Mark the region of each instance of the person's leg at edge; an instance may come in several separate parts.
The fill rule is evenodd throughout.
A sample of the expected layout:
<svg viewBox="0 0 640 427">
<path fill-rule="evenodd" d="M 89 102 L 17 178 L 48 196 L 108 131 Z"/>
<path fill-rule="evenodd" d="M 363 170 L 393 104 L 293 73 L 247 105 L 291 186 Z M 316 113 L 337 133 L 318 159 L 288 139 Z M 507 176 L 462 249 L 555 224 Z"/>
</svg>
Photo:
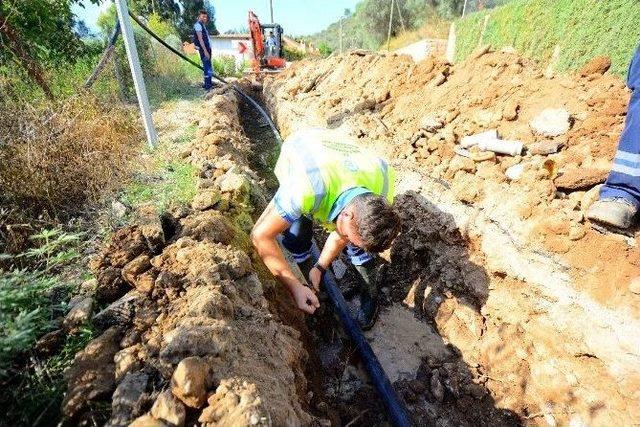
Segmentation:
<svg viewBox="0 0 640 427">
<path fill-rule="evenodd" d="M 287 251 L 293 256 L 294 260 L 298 265 L 306 280 L 308 280 L 308 275 L 313 265 L 311 257 L 311 251 L 313 231 L 312 221 L 306 217 L 302 217 L 291 224 L 290 228 L 283 232 L 281 242 Z"/>
<path fill-rule="evenodd" d="M 207 90 L 211 89 L 213 85 L 212 82 L 212 78 L 213 72 L 211 60 L 211 52 L 209 58 L 206 57 L 201 49 L 200 51 L 200 55 L 203 66 L 203 78 L 204 82 L 203 87 L 206 91 Z"/>
<path fill-rule="evenodd" d="M 628 228 L 631 224 L 634 216 L 640 208 L 640 48 L 638 48 L 629 68 L 627 83 L 632 92 L 624 128 L 619 140 L 618 149 L 608 178 L 601 190 L 599 200 L 591 206 L 587 213 L 587 218 L 622 228 Z"/>
<path fill-rule="evenodd" d="M 358 272 L 362 279 L 361 283 L 360 298 L 360 309 L 357 315 L 357 320 L 363 330 L 367 330 L 372 328 L 377 318 L 379 306 L 378 301 L 379 272 L 381 263 L 379 257 L 353 245 L 349 244 L 346 249 L 347 254 L 355 268 Z"/>
</svg>

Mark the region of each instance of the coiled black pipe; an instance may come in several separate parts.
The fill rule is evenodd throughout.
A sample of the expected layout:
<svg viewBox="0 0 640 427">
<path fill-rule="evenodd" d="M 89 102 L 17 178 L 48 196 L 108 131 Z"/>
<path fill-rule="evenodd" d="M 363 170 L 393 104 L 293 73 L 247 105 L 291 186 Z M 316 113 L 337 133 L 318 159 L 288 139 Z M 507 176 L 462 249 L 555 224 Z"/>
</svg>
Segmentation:
<svg viewBox="0 0 640 427">
<path fill-rule="evenodd" d="M 253 106 L 263 117 L 266 121 L 277 139 L 278 143 L 282 143 L 283 141 L 279 132 L 272 119 L 262 107 L 252 98 L 241 90 L 236 86 L 228 82 L 213 72 L 213 78 L 229 86 L 237 93 Z M 129 12 L 130 17 L 145 31 L 158 42 L 178 56 L 201 70 L 204 70 L 202 66 L 189 58 L 187 56 L 175 49 L 164 41 L 151 30 L 138 18 L 130 11 Z"/>
</svg>

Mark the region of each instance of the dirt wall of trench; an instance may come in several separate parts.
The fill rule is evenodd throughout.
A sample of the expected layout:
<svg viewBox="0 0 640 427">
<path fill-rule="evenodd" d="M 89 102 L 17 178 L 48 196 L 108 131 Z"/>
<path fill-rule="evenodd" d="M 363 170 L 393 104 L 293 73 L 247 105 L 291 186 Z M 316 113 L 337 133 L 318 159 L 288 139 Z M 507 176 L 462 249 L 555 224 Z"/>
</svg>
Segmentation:
<svg viewBox="0 0 640 427">
<path fill-rule="evenodd" d="M 306 410 L 308 388 L 304 373 L 308 357 L 297 330 L 291 326 L 301 320 L 285 309 L 288 301 L 253 251 L 248 238 L 255 207 L 265 206 L 262 183 L 247 161 L 252 146 L 241 128 L 237 101 L 232 91 L 218 90 L 208 95 L 196 117 L 200 117 L 196 137 L 179 155 L 192 163 L 200 172 L 198 191 L 190 207 L 175 206 L 158 216 L 153 208 L 139 210 L 137 223 L 116 231 L 100 253 L 91 260 L 91 268 L 97 279 L 96 289 L 85 288 L 85 292 L 105 308 L 91 320 L 103 333 L 78 354 L 66 375 L 68 390 L 62 407 L 69 425 L 100 425 L 106 412 L 109 426 L 202 425 L 231 426 L 254 425 L 309 425 L 314 418 Z"/>
<path fill-rule="evenodd" d="M 402 233 L 387 255 L 391 262 L 385 279 L 393 306 L 411 309 L 426 329 L 438 333 L 449 350 L 460 353 L 476 383 L 486 387 L 498 407 L 512 410 L 527 425 L 630 425 L 640 422 L 640 291 L 632 285 L 640 274 L 639 228 L 617 234 L 588 223 L 583 216 L 606 177 L 624 119 L 629 95 L 622 80 L 608 74 L 600 59 L 575 75 L 547 75 L 538 65 L 511 52 L 489 52 L 483 48 L 466 61 L 454 66 L 431 57 L 417 64 L 405 56 L 356 52 L 321 60 L 300 61 L 283 73 L 264 82 L 264 97 L 284 136 L 299 128 L 309 126 L 339 128 L 390 159 L 398 174 L 396 203 L 404 222 Z M 462 137 L 495 128 L 504 139 L 519 139 L 526 147 L 525 155 L 492 157 L 479 162 L 454 154 Z M 561 131 L 544 134 L 531 123 L 547 108 L 559 109 Z M 437 370 L 440 353 L 417 345 L 426 364 Z M 505 172 L 521 164 L 518 178 L 508 179 Z M 395 372 L 392 359 L 385 356 L 386 368 Z M 415 370 L 403 374 L 409 380 L 421 374 Z M 433 389 L 427 399 L 438 398 Z M 553 165 L 551 174 L 543 165 Z"/>
</svg>

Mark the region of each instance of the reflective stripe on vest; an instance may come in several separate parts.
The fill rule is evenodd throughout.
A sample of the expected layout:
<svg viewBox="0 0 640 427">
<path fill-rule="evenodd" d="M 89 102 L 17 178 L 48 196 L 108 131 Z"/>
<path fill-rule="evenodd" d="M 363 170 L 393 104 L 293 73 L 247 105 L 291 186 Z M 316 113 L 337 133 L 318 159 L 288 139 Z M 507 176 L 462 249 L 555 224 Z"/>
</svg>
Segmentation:
<svg viewBox="0 0 640 427">
<path fill-rule="evenodd" d="M 381 194 L 385 199 L 388 197 L 389 185 L 389 181 L 388 166 L 386 161 L 382 159 L 379 159 L 380 164 L 383 177 L 383 186 Z"/>
<path fill-rule="evenodd" d="M 326 192 L 322 174 L 313 154 L 305 144 L 296 140 L 295 144 L 296 150 L 295 154 L 297 158 L 303 165 L 314 193 L 314 198 L 313 211 L 319 210 L 318 209 Z"/>
</svg>

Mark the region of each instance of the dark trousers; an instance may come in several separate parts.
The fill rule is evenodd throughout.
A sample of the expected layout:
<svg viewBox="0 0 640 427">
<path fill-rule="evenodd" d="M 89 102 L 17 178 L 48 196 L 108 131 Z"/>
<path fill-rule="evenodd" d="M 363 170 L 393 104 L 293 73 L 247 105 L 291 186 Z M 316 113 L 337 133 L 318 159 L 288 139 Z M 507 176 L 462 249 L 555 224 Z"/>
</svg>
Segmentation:
<svg viewBox="0 0 640 427">
<path fill-rule="evenodd" d="M 211 59 L 211 53 L 209 50 L 209 58 L 207 59 L 204 53 L 203 49 L 198 49 L 200 56 L 203 65 L 204 85 L 203 84 L 204 89 L 208 90 L 212 88 L 212 81 L 213 71 Z"/>
<path fill-rule="evenodd" d="M 289 229 L 283 232 L 281 241 L 284 247 L 290 252 L 297 263 L 300 263 L 308 259 L 311 255 L 311 249 L 313 234 L 313 222 L 308 218 L 303 217 L 293 222 Z M 351 261 L 355 265 L 361 265 L 374 258 L 372 255 L 363 249 L 349 243 L 345 250 Z"/>
<path fill-rule="evenodd" d="M 625 123 L 624 129 L 620 137 L 617 153 L 614 159 L 611 171 L 600 193 L 600 199 L 622 198 L 640 209 L 640 46 L 636 51 L 629 68 L 627 83 L 632 92 Z"/>
</svg>

